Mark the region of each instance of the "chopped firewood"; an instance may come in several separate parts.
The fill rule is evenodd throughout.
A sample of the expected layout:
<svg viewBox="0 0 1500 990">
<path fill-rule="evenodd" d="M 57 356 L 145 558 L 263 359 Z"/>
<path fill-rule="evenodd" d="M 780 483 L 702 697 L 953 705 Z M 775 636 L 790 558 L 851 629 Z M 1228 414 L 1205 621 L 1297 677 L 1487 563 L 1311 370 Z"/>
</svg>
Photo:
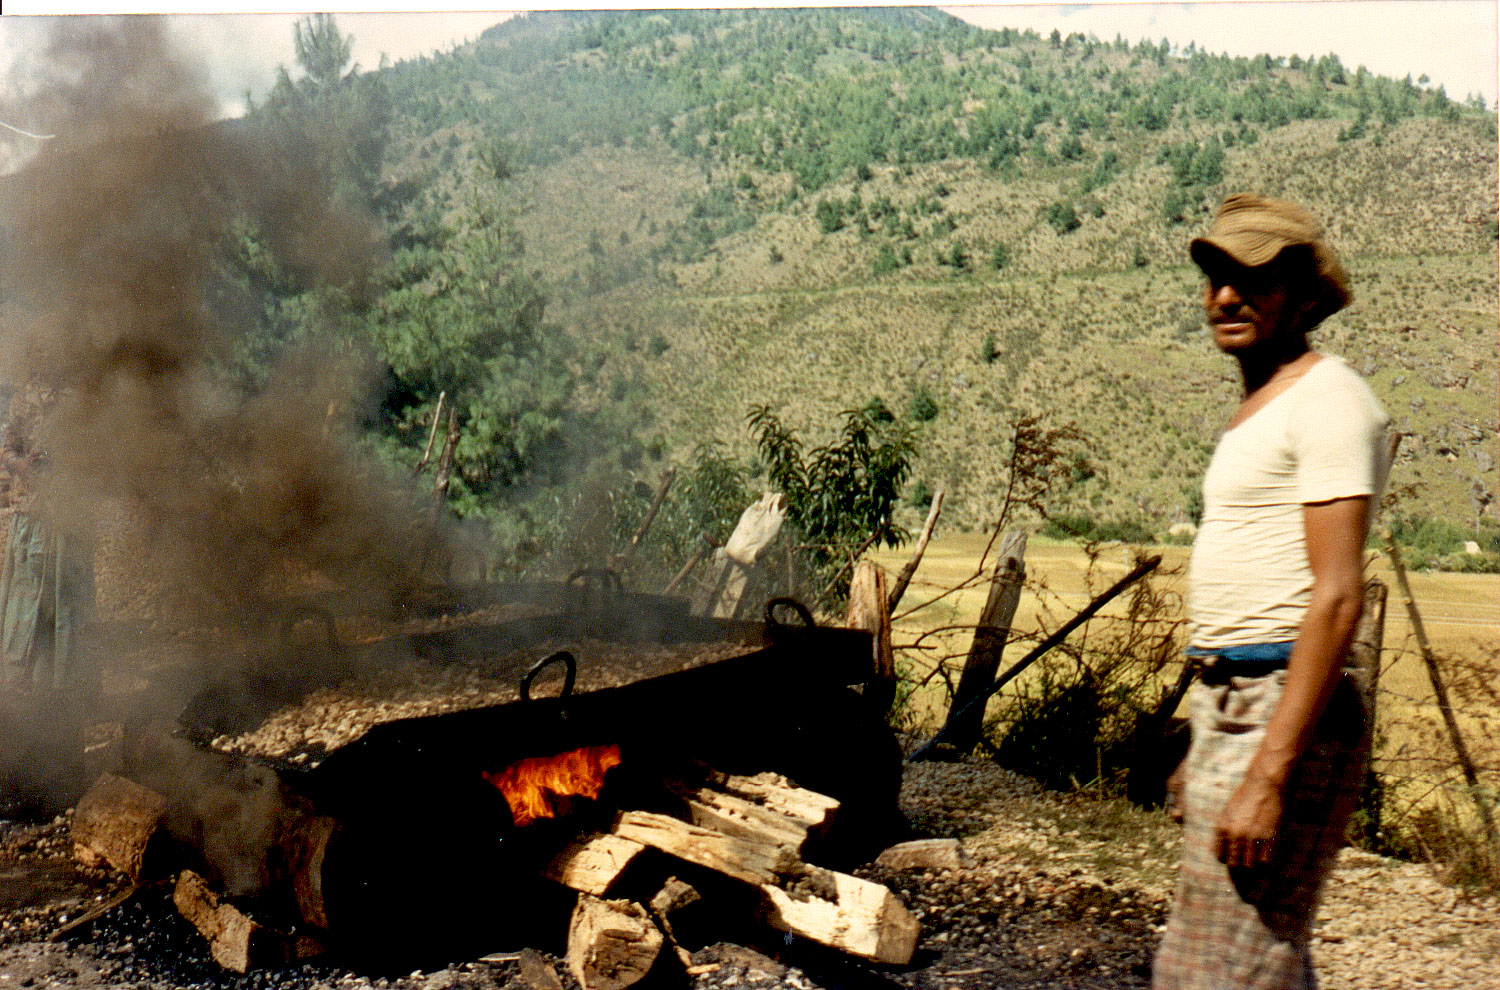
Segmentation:
<svg viewBox="0 0 1500 990">
<path fill-rule="evenodd" d="M 581 893 L 603 896 L 645 847 L 640 843 L 618 835 L 596 833 L 574 841 L 556 855 L 542 872 L 546 877 Z"/>
<path fill-rule="evenodd" d="M 881 963 L 903 965 L 910 961 L 920 935 L 920 924 L 895 895 L 882 885 L 840 873 L 808 867 L 810 884 L 807 891 L 762 885 L 761 892 L 765 899 L 764 920 L 773 927 L 796 934 L 848 953 Z"/>
<path fill-rule="evenodd" d="M 147 859 L 156 859 L 169 800 L 165 796 L 122 777 L 105 773 L 77 803 L 71 831 L 74 841 L 75 858 L 89 866 L 101 859 L 138 885 L 152 864 Z"/>
<path fill-rule="evenodd" d="M 185 869 L 179 876 L 173 895 L 173 902 L 180 914 L 196 928 L 209 943 L 212 956 L 223 968 L 243 974 L 253 967 L 283 965 L 292 960 L 309 958 L 322 953 L 322 946 L 313 939 L 293 936 L 261 925 L 232 905 L 222 901 L 202 876 Z"/>
<path fill-rule="evenodd" d="M 692 963 L 691 954 L 681 945 L 673 928 L 672 914 L 702 900 L 698 890 L 674 876 L 667 878 L 662 887 L 651 899 L 649 906 L 653 916 L 685 968 Z"/>
<path fill-rule="evenodd" d="M 793 850 L 782 844 L 727 835 L 714 829 L 688 823 L 666 815 L 648 812 L 628 811 L 618 815 L 612 831 L 616 834 L 667 853 L 678 858 L 754 885 L 775 883 L 779 877 L 795 869 L 799 862 Z"/>
<path fill-rule="evenodd" d="M 808 837 L 808 826 L 806 822 L 779 813 L 747 799 L 705 788 L 684 794 L 690 822 L 744 840 L 786 846 L 800 853 Z"/>
<path fill-rule="evenodd" d="M 933 838 L 908 841 L 892 846 L 881 852 L 876 860 L 876 865 L 897 870 L 922 869 L 956 869 L 972 865 L 972 859 L 963 848 L 960 840 L 953 838 Z"/>
<path fill-rule="evenodd" d="M 517 954 L 520 981 L 531 990 L 563 990 L 563 985 L 552 963 L 535 950 L 527 948 Z"/>
<path fill-rule="evenodd" d="M 651 910 L 659 916 L 665 919 L 672 913 L 700 900 L 701 896 L 695 888 L 676 877 L 669 877 L 650 903 Z"/>
<path fill-rule="evenodd" d="M 838 799 L 796 786 L 779 774 L 764 772 L 751 776 L 729 775 L 715 775 L 712 781 L 714 788 L 728 794 L 749 800 L 789 818 L 806 823 L 810 835 L 821 835 L 831 823 L 840 805 Z"/>
<path fill-rule="evenodd" d="M 664 937 L 654 924 L 645 908 L 631 901 L 617 900 L 607 901 L 581 893 L 570 924 L 567 954 L 568 967 L 585 990 L 623 990 L 644 978 L 654 964 L 664 943 Z"/>
<path fill-rule="evenodd" d="M 763 898 L 763 919 L 771 926 L 870 960 L 904 965 L 914 951 L 921 926 L 892 892 L 881 885 L 803 863 L 791 848 L 783 844 L 731 836 L 664 815 L 644 812 L 625 812 L 617 816 L 614 832 L 681 859 L 755 886 Z"/>
</svg>

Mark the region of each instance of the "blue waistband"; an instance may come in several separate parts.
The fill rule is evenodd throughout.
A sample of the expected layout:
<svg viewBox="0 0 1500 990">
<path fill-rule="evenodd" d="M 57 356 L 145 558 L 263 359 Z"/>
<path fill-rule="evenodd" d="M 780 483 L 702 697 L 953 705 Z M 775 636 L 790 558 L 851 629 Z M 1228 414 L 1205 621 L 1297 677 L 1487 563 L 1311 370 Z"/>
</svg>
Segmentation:
<svg viewBox="0 0 1500 990">
<path fill-rule="evenodd" d="M 1293 641 L 1249 644 L 1215 649 L 1190 646 L 1184 651 L 1189 656 L 1199 658 L 1214 657 L 1221 661 L 1233 663 L 1260 663 L 1285 665 L 1292 653 Z"/>
</svg>

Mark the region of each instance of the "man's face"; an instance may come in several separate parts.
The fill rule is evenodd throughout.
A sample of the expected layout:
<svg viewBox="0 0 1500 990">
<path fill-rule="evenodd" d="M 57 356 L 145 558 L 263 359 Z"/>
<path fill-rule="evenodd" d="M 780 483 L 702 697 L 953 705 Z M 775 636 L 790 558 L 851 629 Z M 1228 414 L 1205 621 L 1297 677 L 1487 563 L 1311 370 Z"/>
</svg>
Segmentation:
<svg viewBox="0 0 1500 990">
<path fill-rule="evenodd" d="M 1225 256 L 1203 267 L 1207 280 L 1204 298 L 1205 311 L 1216 344 L 1224 353 L 1235 354 L 1263 347 L 1287 332 L 1296 328 L 1305 309 L 1301 299 L 1293 299 L 1294 280 L 1286 267 L 1277 260 L 1263 266 L 1246 267 Z"/>
</svg>

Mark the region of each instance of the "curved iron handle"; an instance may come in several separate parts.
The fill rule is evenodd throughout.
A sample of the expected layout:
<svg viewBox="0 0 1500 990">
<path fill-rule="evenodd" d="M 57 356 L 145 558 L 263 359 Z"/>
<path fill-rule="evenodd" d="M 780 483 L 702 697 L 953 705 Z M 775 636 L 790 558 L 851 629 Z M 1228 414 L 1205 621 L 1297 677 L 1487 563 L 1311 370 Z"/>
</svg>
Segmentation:
<svg viewBox="0 0 1500 990">
<path fill-rule="evenodd" d="M 564 582 L 568 586 L 592 587 L 603 588 L 616 592 L 621 591 L 623 586 L 620 574 L 610 568 L 594 566 L 578 568 L 568 575 Z"/>
<path fill-rule="evenodd" d="M 782 596 L 770 599 L 765 604 L 765 613 L 767 626 L 787 627 L 786 623 L 781 622 L 776 615 L 776 608 L 781 607 L 791 608 L 801 621 L 803 626 L 809 628 L 815 628 L 816 624 L 812 615 L 804 604 L 794 598 Z"/>
<path fill-rule="evenodd" d="M 572 695 L 576 679 L 577 665 L 575 657 L 568 651 L 559 651 L 544 658 L 531 667 L 520 681 L 519 692 L 521 701 L 532 701 L 530 692 L 533 681 L 542 670 L 556 662 L 563 662 L 566 666 L 565 680 L 561 691 L 555 700 L 565 700 Z"/>
<path fill-rule="evenodd" d="M 327 645 L 330 650 L 340 649 L 334 620 L 328 611 L 320 607 L 309 605 L 301 605 L 289 609 L 283 617 L 279 633 L 281 646 L 284 651 L 292 646 L 291 639 L 293 628 L 303 619 L 321 621 L 327 640 Z"/>
</svg>

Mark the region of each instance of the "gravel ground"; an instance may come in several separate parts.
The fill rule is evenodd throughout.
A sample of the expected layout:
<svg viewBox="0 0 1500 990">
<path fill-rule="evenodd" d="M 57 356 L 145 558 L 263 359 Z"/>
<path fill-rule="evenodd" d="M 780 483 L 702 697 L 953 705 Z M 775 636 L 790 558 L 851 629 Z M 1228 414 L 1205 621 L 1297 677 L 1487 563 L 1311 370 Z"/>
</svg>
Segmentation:
<svg viewBox="0 0 1500 990">
<path fill-rule="evenodd" d="M 912 966 L 897 971 L 864 966 L 796 941 L 769 940 L 755 950 L 719 943 L 696 952 L 692 974 L 676 985 L 701 990 L 751 987 L 832 990 L 843 988 L 1134 988 L 1148 985 L 1150 956 L 1159 937 L 1172 880 L 1177 830 L 1161 815 L 1085 795 L 1057 795 L 980 760 L 957 765 L 911 764 L 903 790 L 903 807 L 920 834 L 959 837 L 973 862 L 958 869 L 897 871 L 871 866 L 857 872 L 895 888 L 924 924 L 922 941 Z M 201 939 L 173 912 L 162 892 L 148 892 L 55 939 L 64 924 L 124 889 L 117 877 L 71 863 L 67 815 L 42 824 L 0 823 L 0 990 L 19 987 L 251 990 L 453 990 L 544 987 L 549 966 L 567 990 L 577 986 L 556 956 L 511 953 L 428 972 L 377 975 L 321 964 L 238 976 L 222 972 L 209 958 Z M 1500 907 L 1493 899 L 1471 899 L 1437 882 L 1426 867 L 1346 850 L 1329 888 L 1313 950 L 1324 988 L 1500 988 Z"/>
</svg>

